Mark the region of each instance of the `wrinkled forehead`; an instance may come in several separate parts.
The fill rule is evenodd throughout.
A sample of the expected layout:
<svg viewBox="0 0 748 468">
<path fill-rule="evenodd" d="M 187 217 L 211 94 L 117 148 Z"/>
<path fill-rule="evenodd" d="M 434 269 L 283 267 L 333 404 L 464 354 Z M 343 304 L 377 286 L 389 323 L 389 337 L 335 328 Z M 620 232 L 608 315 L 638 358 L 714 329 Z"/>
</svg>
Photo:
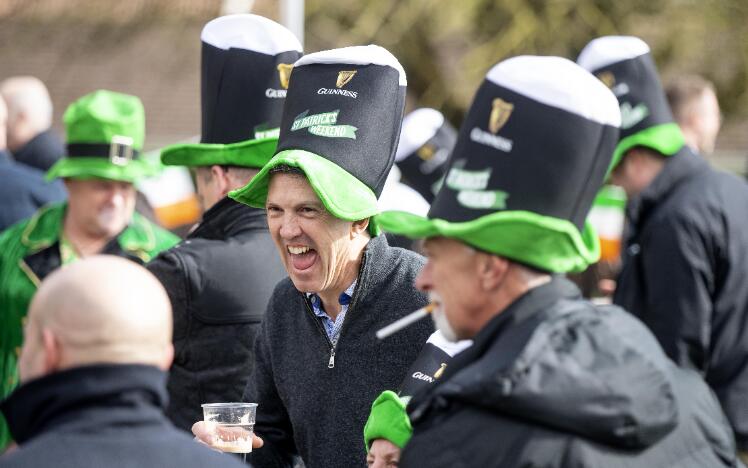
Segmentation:
<svg viewBox="0 0 748 468">
<path fill-rule="evenodd" d="M 324 204 L 317 194 L 304 173 L 300 171 L 270 173 L 270 178 L 267 199 L 267 204 L 286 204 L 290 205 L 309 204 L 313 204 L 318 205 L 324 208 Z"/>
<path fill-rule="evenodd" d="M 422 247 L 425 254 L 429 256 L 437 252 L 450 252 L 450 254 L 462 254 L 471 255 L 479 251 L 478 250 L 458 239 L 445 236 L 432 236 L 422 240 Z"/>
</svg>

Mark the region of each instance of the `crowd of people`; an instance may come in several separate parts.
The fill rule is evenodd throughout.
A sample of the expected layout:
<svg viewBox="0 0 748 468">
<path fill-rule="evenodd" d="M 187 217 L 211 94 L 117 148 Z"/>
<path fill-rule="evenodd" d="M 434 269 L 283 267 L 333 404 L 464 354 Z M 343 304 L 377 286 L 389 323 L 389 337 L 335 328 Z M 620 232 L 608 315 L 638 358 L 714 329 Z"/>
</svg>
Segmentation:
<svg viewBox="0 0 748 468">
<path fill-rule="evenodd" d="M 743 467 L 748 460 L 748 278 L 748 183 L 711 167 L 701 155 L 712 153 L 721 119 L 713 85 L 692 76 L 663 88 L 647 43 L 633 36 L 607 36 L 592 40 L 576 59 L 523 55 L 490 64 L 458 131 L 436 109 L 416 109 L 404 118 L 407 72 L 391 52 L 372 44 L 304 54 L 297 38 L 282 25 L 256 15 L 228 15 L 211 20 L 202 30 L 200 142 L 171 145 L 159 152 L 162 164 L 191 168 L 203 219 L 182 240 L 136 211 L 136 184 L 159 169 L 144 158 L 145 110 L 137 97 L 101 89 L 77 99 L 64 111 L 64 145 L 50 131 L 52 108 L 45 86 L 33 77 L 11 77 L 0 85 L 0 311 L 0 412 L 0 467 L 243 467 L 241 458 L 218 451 L 225 429 L 203 419 L 201 404 L 244 401 L 258 404 L 247 464 L 257 467 Z M 622 187 L 628 199 L 620 272 L 609 300 L 590 301 L 566 275 L 590 269 L 600 257 L 599 239 L 587 215 L 605 182 Z M 398 331 L 377 334 L 394 322 Z"/>
</svg>

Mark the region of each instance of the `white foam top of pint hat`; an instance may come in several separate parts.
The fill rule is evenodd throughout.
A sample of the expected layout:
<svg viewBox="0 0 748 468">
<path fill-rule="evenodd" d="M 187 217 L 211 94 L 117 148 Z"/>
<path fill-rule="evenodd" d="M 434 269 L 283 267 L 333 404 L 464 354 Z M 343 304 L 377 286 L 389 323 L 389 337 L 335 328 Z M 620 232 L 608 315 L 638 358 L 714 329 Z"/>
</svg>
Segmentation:
<svg viewBox="0 0 748 468">
<path fill-rule="evenodd" d="M 293 66 L 296 67 L 313 64 L 368 65 L 372 64 L 376 65 L 389 66 L 397 70 L 399 74 L 399 86 L 407 86 L 407 80 L 405 72 L 402 66 L 395 56 L 390 53 L 387 49 L 376 45 L 368 45 L 366 46 L 353 46 L 322 51 L 306 55 L 298 60 Z"/>
<path fill-rule="evenodd" d="M 303 49 L 298 39 L 285 27 L 269 19 L 254 14 L 238 14 L 219 17 L 210 21 L 204 26 L 201 36 L 202 41 L 216 47 L 226 50 L 233 48 L 249 50 L 269 55 L 276 55 L 283 52 L 292 51 L 302 52 Z"/>
<path fill-rule="evenodd" d="M 432 138 L 444 123 L 444 116 L 437 110 L 430 108 L 419 108 L 408 114 L 403 120 L 401 133 L 398 147 L 396 153 L 395 162 L 401 161 L 414 152 Z"/>
<path fill-rule="evenodd" d="M 631 36 L 605 36 L 593 40 L 587 44 L 578 57 L 577 63 L 584 68 L 593 72 L 601 68 L 611 64 L 635 58 L 650 52 L 649 46 L 642 40 L 637 37 Z"/>
<path fill-rule="evenodd" d="M 562 109 L 598 123 L 619 127 L 621 120 L 619 105 L 615 96 L 601 81 L 580 66 L 565 58 L 546 56 L 519 56 L 502 61 L 493 67 L 486 76 L 487 80 L 543 104 Z"/>
</svg>

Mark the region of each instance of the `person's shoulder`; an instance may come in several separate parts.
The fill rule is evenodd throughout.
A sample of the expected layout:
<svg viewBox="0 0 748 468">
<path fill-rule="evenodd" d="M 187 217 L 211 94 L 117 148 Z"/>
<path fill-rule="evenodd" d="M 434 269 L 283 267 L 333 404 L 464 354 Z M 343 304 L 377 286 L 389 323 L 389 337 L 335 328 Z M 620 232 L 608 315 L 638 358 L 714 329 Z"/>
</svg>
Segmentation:
<svg viewBox="0 0 748 468">
<path fill-rule="evenodd" d="M 367 247 L 370 252 L 369 258 L 375 263 L 375 267 L 379 270 L 388 270 L 395 273 L 416 274 L 421 270 L 426 261 L 425 257 L 413 251 L 399 247 L 395 247 L 388 245 L 386 238 L 382 235 L 372 239 Z"/>
<path fill-rule="evenodd" d="M 179 237 L 155 224 L 136 212 L 135 212 L 129 225 L 119 236 L 120 244 L 127 250 L 141 251 L 146 261 L 154 257 L 159 253 L 174 246 L 180 241 Z"/>
<path fill-rule="evenodd" d="M 64 209 L 64 204 L 60 203 L 53 203 L 44 206 L 38 210 L 29 218 L 17 222 L 6 229 L 0 235 L 0 245 L 5 246 L 0 252 L 1 256 L 7 247 L 13 245 L 24 245 L 31 249 L 43 244 L 48 244 L 52 237 L 56 238 Z"/>
<path fill-rule="evenodd" d="M 279 305 L 288 303 L 289 300 L 294 300 L 300 298 L 302 293 L 296 288 L 289 277 L 285 277 L 276 284 L 272 293 L 270 303 L 272 306 L 275 302 Z"/>
</svg>

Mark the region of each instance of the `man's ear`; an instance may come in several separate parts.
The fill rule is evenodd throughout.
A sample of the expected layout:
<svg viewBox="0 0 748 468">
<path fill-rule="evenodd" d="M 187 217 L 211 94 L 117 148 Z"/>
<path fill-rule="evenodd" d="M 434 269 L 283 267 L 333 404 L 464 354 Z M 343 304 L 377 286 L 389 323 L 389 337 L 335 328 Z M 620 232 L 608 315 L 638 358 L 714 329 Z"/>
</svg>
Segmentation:
<svg viewBox="0 0 748 468">
<path fill-rule="evenodd" d="M 481 252 L 477 260 L 478 266 L 478 274 L 481 286 L 485 290 L 494 290 L 503 282 L 507 274 L 509 267 L 509 261 L 499 256 Z"/>
<path fill-rule="evenodd" d="M 351 239 L 359 236 L 366 232 L 369 224 L 369 218 L 364 219 L 352 222 L 351 233 Z"/>
<path fill-rule="evenodd" d="M 62 361 L 62 350 L 58 339 L 50 329 L 44 328 L 42 331 L 42 346 L 44 354 L 44 369 L 45 375 L 60 370 Z"/>
<path fill-rule="evenodd" d="M 215 181 L 216 187 L 220 191 L 221 195 L 225 197 L 231 189 L 231 185 L 229 177 L 228 171 L 222 167 L 218 165 L 212 165 L 210 168 L 212 178 Z"/>
</svg>

